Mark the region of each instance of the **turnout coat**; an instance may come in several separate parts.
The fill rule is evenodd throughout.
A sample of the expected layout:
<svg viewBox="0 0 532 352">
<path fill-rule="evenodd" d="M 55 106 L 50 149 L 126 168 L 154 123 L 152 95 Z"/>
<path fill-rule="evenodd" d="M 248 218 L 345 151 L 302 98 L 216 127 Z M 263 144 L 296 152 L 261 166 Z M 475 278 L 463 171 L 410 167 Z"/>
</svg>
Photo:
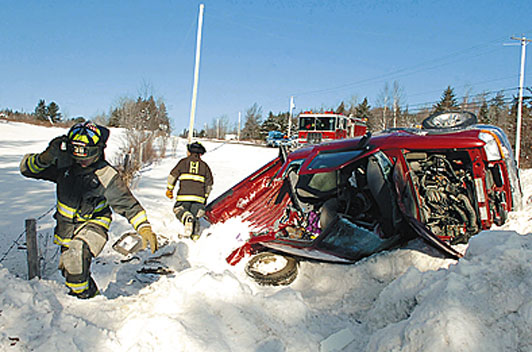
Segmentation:
<svg viewBox="0 0 532 352">
<path fill-rule="evenodd" d="M 170 173 L 167 180 L 167 188 L 173 190 L 178 180 L 179 180 L 180 184 L 176 197 L 176 202 L 195 202 L 205 204 L 213 185 L 213 178 L 212 173 L 208 165 L 196 154 L 191 154 L 191 155 L 180 160 Z"/>
<path fill-rule="evenodd" d="M 87 243 L 92 254 L 96 256 L 100 253 L 107 239 L 107 232 L 112 220 L 112 213 L 111 209 L 126 218 L 136 230 L 143 225 L 148 223 L 146 212 L 125 184 L 117 172 L 103 157 L 88 167 L 84 168 L 71 161 L 65 167 L 59 167 L 55 164 L 49 165 L 42 165 L 37 154 L 26 154 L 20 165 L 20 172 L 27 177 L 50 181 L 56 183 L 57 207 L 54 216 L 57 222 L 54 237 L 54 243 L 67 247 L 74 236 L 78 233 L 80 229 L 89 224 L 96 226 L 105 231 L 100 231 L 105 237 L 95 235 L 91 238 L 82 239 Z"/>
</svg>

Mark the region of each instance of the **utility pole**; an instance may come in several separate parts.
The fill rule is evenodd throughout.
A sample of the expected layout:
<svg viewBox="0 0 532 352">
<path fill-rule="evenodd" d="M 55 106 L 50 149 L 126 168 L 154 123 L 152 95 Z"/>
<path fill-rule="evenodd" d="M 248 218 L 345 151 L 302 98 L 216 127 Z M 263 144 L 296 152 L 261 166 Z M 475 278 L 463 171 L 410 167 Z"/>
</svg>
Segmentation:
<svg viewBox="0 0 532 352">
<path fill-rule="evenodd" d="M 397 118 L 396 119 L 397 103 L 396 98 L 394 95 L 393 106 L 393 128 L 394 128 L 398 127 L 396 126 L 396 122 Z"/>
<path fill-rule="evenodd" d="M 386 119 L 386 115 L 388 100 L 388 96 L 385 96 L 384 99 L 383 113 L 382 122 L 382 130 L 386 129 L 387 124 Z"/>
<path fill-rule="evenodd" d="M 241 121 L 241 112 L 239 112 L 238 115 L 238 121 L 237 136 L 237 140 L 240 141 L 240 137 Z"/>
<path fill-rule="evenodd" d="M 289 139 L 291 135 L 291 128 L 292 112 L 295 107 L 293 96 L 291 96 L 290 101 L 290 108 L 288 122 L 288 131 L 287 135 Z"/>
<path fill-rule="evenodd" d="M 192 99 L 190 115 L 189 131 L 188 136 L 188 142 L 191 143 L 193 138 L 194 123 L 196 106 L 197 94 L 199 75 L 200 51 L 201 46 L 202 28 L 203 20 L 204 4 L 200 4 L 199 10 L 198 25 L 197 37 L 195 62 L 194 79 Z"/>
<path fill-rule="evenodd" d="M 517 166 L 519 169 L 520 149 L 521 130 L 522 118 L 522 110 L 523 94 L 524 78 L 524 74 L 526 51 L 526 45 L 532 40 L 526 39 L 523 35 L 521 38 L 515 37 L 511 37 L 512 40 L 519 40 L 521 43 L 521 61 L 520 68 L 519 91 L 518 107 L 517 116 L 516 138 L 515 155 Z"/>
</svg>

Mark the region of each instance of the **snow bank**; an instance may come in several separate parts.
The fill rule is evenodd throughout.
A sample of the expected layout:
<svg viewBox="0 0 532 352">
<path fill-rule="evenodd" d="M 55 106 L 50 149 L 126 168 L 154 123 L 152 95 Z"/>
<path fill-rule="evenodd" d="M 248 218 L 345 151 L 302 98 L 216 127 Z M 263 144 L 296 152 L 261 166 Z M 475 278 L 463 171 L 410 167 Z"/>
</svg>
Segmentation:
<svg viewBox="0 0 532 352">
<path fill-rule="evenodd" d="M 155 231 L 168 237 L 168 244 L 155 254 L 143 252 L 130 262 L 121 263 L 122 257 L 107 246 L 92 266 L 93 275 L 104 295 L 85 301 L 70 297 L 56 268 L 58 259 L 51 246 L 46 256 L 46 269 L 41 280 L 26 281 L 25 251 L 15 246 L 0 266 L 0 350 L 15 351 L 269 351 L 532 351 L 532 285 L 531 204 L 525 204 L 523 211 L 511 213 L 509 222 L 502 227 L 480 233 L 471 240 L 465 257 L 458 262 L 444 258 L 422 242 L 414 241 L 404 248 L 378 254 L 351 265 L 301 262 L 297 279 L 289 287 L 262 287 L 245 275 L 242 262 L 233 268 L 225 262 L 225 257 L 244 240 L 248 226 L 237 219 L 206 228 L 198 243 L 179 240 L 180 224 L 172 217 L 172 201 L 164 199 L 166 177 L 178 158 L 186 154 L 183 140 L 173 156 L 145 169 L 133 192 L 146 208 Z M 0 138 L 0 194 L 1 256 L 21 232 L 23 219 L 41 214 L 55 203 L 53 184 L 25 179 L 18 174 L 18 162 L 24 153 L 43 149 L 49 139 L 61 133 L 53 129 L 6 123 Z M 276 150 L 249 146 L 204 142 L 209 152 L 204 157 L 213 169 L 215 180 L 214 198 L 276 155 Z M 110 234 L 110 242 L 131 228 L 124 219 L 115 215 Z M 532 170 L 525 170 L 521 177 L 526 200 L 532 195 Z M 39 220 L 39 233 L 46 239 L 53 226 L 53 219 L 48 215 Z M 160 267 L 174 271 L 171 275 L 162 276 L 138 273 L 142 267 Z M 118 150 L 114 130 L 111 135 L 110 149 Z"/>
</svg>

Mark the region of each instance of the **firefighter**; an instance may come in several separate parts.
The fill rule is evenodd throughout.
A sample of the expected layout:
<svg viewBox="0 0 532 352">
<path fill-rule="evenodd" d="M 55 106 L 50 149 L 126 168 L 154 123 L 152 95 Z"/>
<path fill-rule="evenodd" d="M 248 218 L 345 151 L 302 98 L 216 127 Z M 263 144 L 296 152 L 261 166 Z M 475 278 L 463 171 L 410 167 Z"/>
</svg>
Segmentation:
<svg viewBox="0 0 532 352">
<path fill-rule="evenodd" d="M 187 145 L 187 157 L 181 159 L 171 171 L 168 177 L 166 195 L 169 199 L 173 199 L 173 191 L 176 183 L 179 179 L 179 189 L 176 195 L 176 200 L 173 211 L 179 221 L 183 222 L 185 229 L 185 236 L 190 238 L 195 241 L 199 240 L 200 234 L 199 220 L 205 213 L 205 205 L 213 184 L 213 177 L 210 168 L 201 158 L 206 151 L 203 145 L 199 142 L 195 142 Z"/>
<path fill-rule="evenodd" d="M 100 293 L 90 273 L 91 260 L 99 255 L 108 239 L 108 232 L 111 221 L 112 210 L 127 218 L 142 238 L 143 248 L 149 243 L 152 253 L 157 250 L 157 239 L 152 230 L 145 211 L 123 181 L 116 170 L 105 160 L 104 151 L 109 134 L 109 129 L 88 121 L 73 126 L 65 136 L 60 136 L 51 140 L 46 150 L 41 153 L 26 154 L 20 164 L 20 172 L 26 177 L 50 181 L 56 183 L 57 208 L 54 216 L 56 223 L 53 242 L 61 246 L 61 253 L 59 267 L 65 279 L 65 283 L 69 290 L 69 294 L 82 299 L 93 297 Z"/>
</svg>

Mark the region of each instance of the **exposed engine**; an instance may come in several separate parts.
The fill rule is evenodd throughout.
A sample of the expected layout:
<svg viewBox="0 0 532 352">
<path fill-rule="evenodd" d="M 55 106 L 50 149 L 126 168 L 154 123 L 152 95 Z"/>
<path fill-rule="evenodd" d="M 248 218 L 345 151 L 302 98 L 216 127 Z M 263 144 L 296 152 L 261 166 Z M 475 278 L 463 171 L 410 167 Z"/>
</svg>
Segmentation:
<svg viewBox="0 0 532 352">
<path fill-rule="evenodd" d="M 393 201 L 393 190 L 390 185 L 392 168 L 390 162 L 376 153 L 368 159 L 361 159 L 338 172 L 322 173 L 300 176 L 295 191 L 298 199 L 305 209 L 300 219 L 302 228 L 313 238 L 333 220 L 338 214 L 354 224 L 376 233 L 383 239 L 395 234 L 401 225 L 399 212 Z M 465 152 L 456 151 L 451 154 L 418 152 L 407 153 L 406 157 L 417 194 L 411 201 L 418 197 L 421 221 L 429 227 L 432 232 L 442 239 L 453 244 L 466 242 L 479 231 L 480 221 L 475 209 L 474 183 L 469 155 Z M 286 222 L 292 213 L 288 211 L 282 222 Z M 306 237 L 299 234 L 298 238 Z"/>
<path fill-rule="evenodd" d="M 469 156 L 454 154 L 452 158 L 442 154 L 412 153 L 407 155 L 410 168 L 414 173 L 413 178 L 421 200 L 420 209 L 425 224 L 437 235 L 444 240 L 448 240 L 453 244 L 467 242 L 471 236 L 478 232 L 479 228 L 478 218 L 472 203 L 474 199 L 473 194 L 473 180 L 471 174 Z"/>
</svg>

